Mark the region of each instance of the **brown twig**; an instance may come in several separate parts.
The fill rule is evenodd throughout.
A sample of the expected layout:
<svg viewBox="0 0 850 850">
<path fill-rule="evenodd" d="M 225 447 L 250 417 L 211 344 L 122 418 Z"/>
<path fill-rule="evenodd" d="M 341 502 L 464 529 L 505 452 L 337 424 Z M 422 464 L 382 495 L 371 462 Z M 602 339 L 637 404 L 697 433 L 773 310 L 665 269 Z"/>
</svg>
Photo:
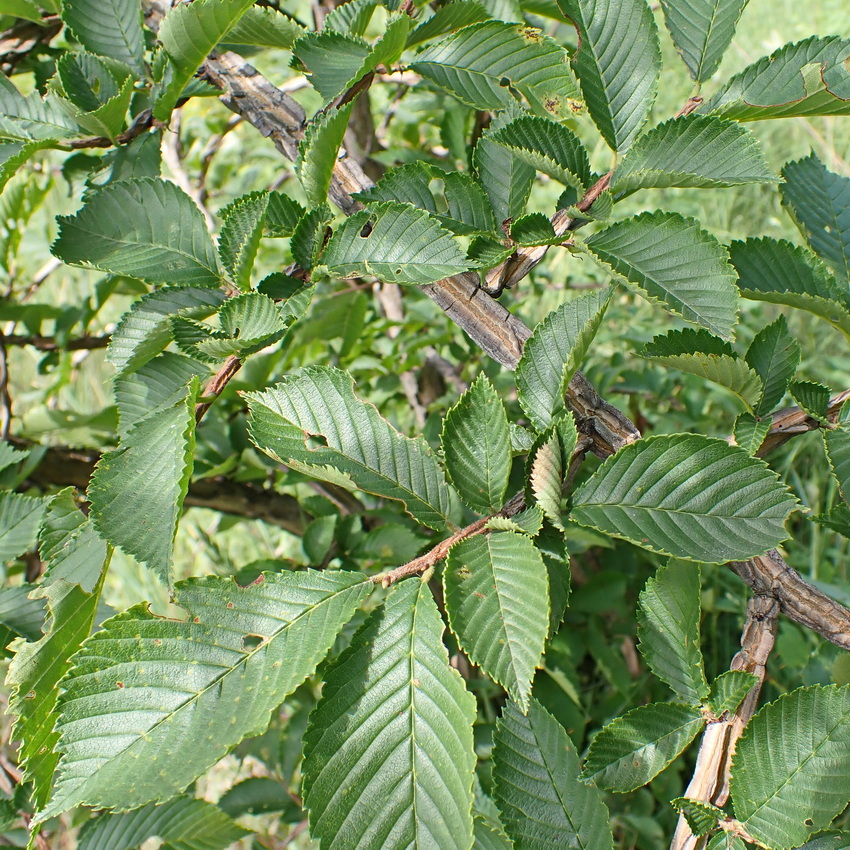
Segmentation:
<svg viewBox="0 0 850 850">
<path fill-rule="evenodd" d="M 10 434 L 12 413 L 12 400 L 9 388 L 8 360 L 5 339 L 0 331 L 0 439 L 4 440 L 8 440 Z"/>
<path fill-rule="evenodd" d="M 150 109 L 145 109 L 137 115 L 133 122 L 127 130 L 116 136 L 114 140 L 108 137 L 92 137 L 69 141 L 68 146 L 72 149 L 79 149 L 102 148 L 125 145 L 149 130 L 155 123 L 153 116 Z"/>
<path fill-rule="evenodd" d="M 809 416 L 806 412 L 795 406 L 783 409 L 774 414 L 769 431 L 756 454 L 761 458 L 794 436 L 824 427 L 820 421 Z M 831 398 L 829 403 L 827 419 L 831 422 L 835 422 L 842 406 L 850 397 L 850 388 Z"/>
<path fill-rule="evenodd" d="M 724 717 L 711 719 L 707 725 L 701 741 L 693 774 L 684 796 L 721 807 L 727 802 L 729 794 L 729 775 L 736 744 L 746 725 L 754 714 L 765 675 L 767 661 L 775 641 L 780 604 L 772 594 L 757 593 L 748 602 L 746 619 L 741 640 L 741 650 L 732 661 L 729 669 L 744 671 L 755 675 L 758 681 L 749 692 L 735 713 Z M 672 850 L 698 850 L 707 844 L 707 838 L 698 838 L 693 835 L 684 817 L 680 816 L 676 831 L 670 846 Z"/>
<path fill-rule="evenodd" d="M 372 577 L 371 581 L 384 587 L 388 587 L 395 582 L 407 577 L 424 574 L 447 556 L 450 549 L 455 543 L 467 538 L 484 532 L 488 523 L 493 517 L 488 516 L 482 518 L 459 530 L 449 537 L 444 539 L 426 553 L 403 565 Z M 494 516 L 509 518 L 521 512 L 525 508 L 524 496 L 520 493 L 515 496 Z"/>
<path fill-rule="evenodd" d="M 110 336 L 86 336 L 68 340 L 63 343 L 58 342 L 55 337 L 36 335 L 31 336 L 15 335 L 7 335 L 4 340 L 7 346 L 21 347 L 29 346 L 41 351 L 47 352 L 61 350 L 75 351 L 100 349 L 109 346 Z"/>
<path fill-rule="evenodd" d="M 8 76 L 12 75 L 16 69 L 17 64 L 27 57 L 38 44 L 46 44 L 50 41 L 61 31 L 63 23 L 58 15 L 45 16 L 40 23 L 22 20 L 17 21 L 13 26 L 0 34 L 0 70 Z"/>
<path fill-rule="evenodd" d="M 211 378 L 204 391 L 204 400 L 196 406 L 196 423 L 200 423 L 213 403 L 220 395 L 229 382 L 242 366 L 242 360 L 236 355 L 231 355 L 225 361 L 216 374 Z"/>
</svg>

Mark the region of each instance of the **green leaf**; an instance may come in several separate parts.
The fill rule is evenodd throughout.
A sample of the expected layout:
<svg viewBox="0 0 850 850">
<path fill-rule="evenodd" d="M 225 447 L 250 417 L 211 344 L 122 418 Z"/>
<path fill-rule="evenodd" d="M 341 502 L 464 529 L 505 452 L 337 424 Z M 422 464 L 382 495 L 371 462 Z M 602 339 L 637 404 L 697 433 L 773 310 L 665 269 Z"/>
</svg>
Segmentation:
<svg viewBox="0 0 850 850">
<path fill-rule="evenodd" d="M 423 437 L 412 439 L 403 436 L 381 417 L 376 409 L 355 396 L 352 377 L 338 370 L 325 367 L 305 367 L 299 376 L 289 377 L 269 390 L 246 394 L 250 409 L 249 431 L 256 446 L 279 461 L 320 480 L 338 481 L 341 475 L 360 489 L 383 497 L 402 501 L 413 518 L 436 530 L 449 524 L 450 492 L 442 471 Z M 321 444 L 309 437 L 321 437 Z"/>
<path fill-rule="evenodd" d="M 493 17 L 478 0 L 455 0 L 437 8 L 433 15 L 414 29 L 408 37 L 407 47 L 412 47 L 433 39 L 445 33 L 456 31 L 472 24 L 487 20 Z"/>
<path fill-rule="evenodd" d="M 45 620 L 46 607 L 43 601 L 31 596 L 37 586 L 25 583 L 20 585 L 7 585 L 0 588 L 0 647 L 3 657 L 8 657 L 10 653 L 7 650 L 12 639 L 19 636 L 34 641 L 39 640 Z"/>
<path fill-rule="evenodd" d="M 511 88 L 522 94 L 536 113 L 562 119 L 571 115 L 580 95 L 566 62 L 567 54 L 559 44 L 536 28 L 499 21 L 484 21 L 460 29 L 421 51 L 411 64 L 411 69 L 455 96 L 462 102 L 477 109 L 494 110 L 505 108 L 513 99 Z"/>
<path fill-rule="evenodd" d="M 850 846 L 850 833 L 846 832 L 830 832 L 817 835 L 803 845 L 799 850 L 839 850 L 847 850 Z"/>
<path fill-rule="evenodd" d="M 709 688 L 705 678 L 703 658 L 700 646 L 700 569 L 698 565 L 671 559 L 658 569 L 655 576 L 650 578 L 640 596 L 638 611 L 638 628 L 639 648 L 652 672 L 669 686 L 680 699 L 692 705 L 698 705 L 708 696 Z"/>
<path fill-rule="evenodd" d="M 705 720 L 699 707 L 674 703 L 654 703 L 633 709 L 604 727 L 592 741 L 586 758 L 584 776 L 602 788 L 621 793 L 630 792 L 646 784 L 669 765 L 693 740 L 705 725 Z"/>
<path fill-rule="evenodd" d="M 210 577 L 191 579 L 175 586 L 175 602 L 188 613 L 185 621 L 151 615 L 146 605 L 138 605 L 107 621 L 76 656 L 59 701 L 59 779 L 48 807 L 38 815 L 40 822 L 80 804 L 124 810 L 167 799 L 179 793 L 244 738 L 264 732 L 271 712 L 315 669 L 372 585 L 359 575 L 340 571 L 326 572 L 304 571 L 266 574 L 245 588 L 230 578 Z M 109 717 L 122 716 L 121 735 L 115 735 Z"/>
<path fill-rule="evenodd" d="M 712 682 L 711 691 L 707 705 L 715 716 L 719 718 L 725 713 L 732 713 L 736 711 L 747 694 L 759 683 L 755 675 L 739 670 L 728 670 L 723 673 Z"/>
<path fill-rule="evenodd" d="M 253 0 L 196 0 L 189 4 L 180 4 L 170 9 L 159 30 L 158 39 L 168 59 L 168 68 L 164 84 L 155 98 L 153 109 L 154 117 L 160 121 L 167 122 L 184 89 L 217 43 L 222 40 L 241 17 L 253 4 Z"/>
<path fill-rule="evenodd" d="M 782 304 L 805 310 L 823 318 L 850 335 L 850 301 L 846 292 L 840 288 L 821 261 L 813 254 L 789 241 L 761 238 L 734 242 L 729 246 L 730 258 L 739 275 L 738 284 L 742 297 Z"/>
<path fill-rule="evenodd" d="M 616 192 L 655 187 L 675 187 L 698 188 L 725 187 L 749 183 L 775 183 L 780 179 L 768 168 L 757 139 L 745 128 L 734 121 L 692 114 L 670 120 L 653 128 L 640 137 L 616 168 L 610 182 L 611 190 Z"/>
<path fill-rule="evenodd" d="M 543 440 L 531 461 L 528 485 L 535 500 L 545 516 L 556 528 L 563 530 L 561 515 L 561 497 L 565 472 L 563 455 L 570 456 L 563 452 L 557 428 L 553 425 L 547 430 Z"/>
<path fill-rule="evenodd" d="M 474 839 L 473 850 L 512 850 L 513 844 L 501 830 L 498 826 L 480 816 L 474 817 Z"/>
<path fill-rule="evenodd" d="M 671 804 L 677 812 L 683 815 L 692 833 L 699 838 L 717 827 L 719 820 L 725 820 L 726 814 L 722 809 L 704 801 L 690 799 L 682 797 L 671 800 Z"/>
<path fill-rule="evenodd" d="M 737 321 L 738 297 L 735 286 L 735 274 L 729 264 L 727 251 L 713 236 L 701 228 L 698 222 L 675 213 L 647 212 L 633 218 L 618 222 L 588 238 L 577 247 L 588 252 L 595 261 L 618 281 L 637 291 L 650 301 L 663 304 L 668 310 L 725 338 L 729 338 Z"/>
<path fill-rule="evenodd" d="M 140 75 L 145 73 L 144 54 L 144 44 L 141 8 L 136 0 L 63 0 L 61 7 L 62 18 L 79 42 L 90 52 L 123 62 Z"/>
<path fill-rule="evenodd" d="M 562 850 L 566 846 L 579 850 L 611 850 L 613 843 L 607 809 L 598 790 L 580 781 L 578 757 L 574 746 L 561 726 L 537 700 L 532 700 L 526 717 L 512 701 L 506 705 L 494 737 L 493 770 L 496 800 L 502 813 L 506 831 L 516 846 L 528 850 Z"/>
<path fill-rule="evenodd" d="M 527 246 L 560 244 L 566 237 L 557 235 L 550 220 L 544 213 L 534 212 L 513 221 L 510 227 L 510 237 L 517 244 Z"/>
<path fill-rule="evenodd" d="M 831 266 L 840 280 L 846 285 L 850 282 L 850 177 L 842 176 L 828 170 L 813 152 L 809 157 L 787 164 L 781 172 L 786 181 L 780 188 L 783 204 L 789 211 L 812 249 Z"/>
<path fill-rule="evenodd" d="M 265 295 L 251 291 L 226 301 L 220 309 L 218 315 L 221 331 L 209 333 L 205 326 L 199 326 L 207 335 L 196 342 L 194 348 L 201 356 L 217 360 L 236 354 L 243 358 L 281 339 L 292 319 L 291 315 L 285 318 L 272 299 Z"/>
<path fill-rule="evenodd" d="M 297 815 L 298 822 L 304 818 L 300 808 L 295 802 L 284 782 L 278 779 L 265 776 L 254 776 L 239 782 L 228 790 L 218 801 L 219 808 L 232 818 L 238 818 L 246 814 L 261 814 L 269 812 L 283 812 L 285 818 Z M 291 732 L 291 718 L 286 729 L 287 737 Z"/>
<path fill-rule="evenodd" d="M 491 135 L 491 139 L 507 148 L 517 157 L 531 166 L 556 180 L 581 192 L 588 187 L 591 181 L 591 172 L 587 153 L 576 135 L 565 126 L 541 117 L 527 115 L 516 119 Z"/>
<path fill-rule="evenodd" d="M 60 140 L 79 135 L 80 131 L 75 121 L 61 105 L 60 100 L 55 93 L 49 91 L 43 100 L 37 90 L 26 96 L 22 95 L 6 76 L 0 72 L 0 138 L 22 141 L 47 140 Z"/>
<path fill-rule="evenodd" d="M 219 240 L 219 252 L 222 263 L 242 291 L 250 289 L 250 277 L 263 232 L 265 216 L 269 203 L 269 192 L 262 191 L 248 194 L 238 198 L 221 210 L 222 224 Z"/>
<path fill-rule="evenodd" d="M 337 6 L 325 17 L 323 28 L 333 30 L 339 33 L 353 35 L 363 35 L 372 19 L 375 9 L 380 5 L 378 0 L 345 0 L 347 1 Z M 387 4 L 388 9 L 393 4 Z"/>
<path fill-rule="evenodd" d="M 606 142 L 614 151 L 624 151 L 632 144 L 644 123 L 654 101 L 661 64 L 661 54 L 657 31 L 652 13 L 644 0 L 558 0 L 558 5 L 575 26 L 580 37 L 578 49 L 572 58 L 572 67 L 580 81 L 589 113 Z"/>
<path fill-rule="evenodd" d="M 251 6 L 242 16 L 232 28 L 228 30 L 225 40 L 228 45 L 291 49 L 296 40 L 305 33 L 303 26 L 283 12 L 270 7 Z"/>
<path fill-rule="evenodd" d="M 541 529 L 544 521 L 543 511 L 536 505 L 532 505 L 521 512 L 510 518 L 499 515 L 490 517 L 486 525 L 488 529 L 500 531 L 513 531 L 528 535 L 530 537 L 535 537 Z"/>
<path fill-rule="evenodd" d="M 9 714 L 17 715 L 11 737 L 22 742 L 19 757 L 26 779 L 33 782 L 33 803 L 37 809 L 43 808 L 49 798 L 59 757 L 55 751 L 58 735 L 54 730 L 56 719 L 55 711 L 60 681 L 69 668 L 69 661 L 92 631 L 100 597 L 101 583 L 112 554 L 103 547 L 100 561 L 90 564 L 99 575 L 94 587 L 88 592 L 78 585 L 59 578 L 49 585 L 43 585 L 33 592 L 33 597 L 46 600 L 50 615 L 45 633 L 30 642 L 19 640 L 13 646 L 15 653 L 6 677 L 6 685 L 11 688 Z M 73 550 L 78 542 L 70 536 L 65 543 Z"/>
<path fill-rule="evenodd" d="M 328 227 L 333 217 L 329 206 L 325 203 L 306 212 L 301 218 L 294 229 L 290 245 L 293 257 L 302 269 L 309 271 L 315 267 L 329 232 Z"/>
<path fill-rule="evenodd" d="M 730 783 L 735 815 L 753 837 L 769 846 L 782 849 L 796 847 L 806 842 L 813 833 L 826 828 L 845 807 L 850 795 L 850 688 L 813 686 L 798 689 L 763 707 L 748 724 L 736 747 Z"/>
<path fill-rule="evenodd" d="M 793 398 L 805 413 L 823 423 L 827 422 L 827 417 L 830 398 L 830 388 L 818 383 L 809 381 L 796 381 L 791 383 L 789 389 Z"/>
<path fill-rule="evenodd" d="M 831 508 L 827 514 L 816 515 L 811 517 L 812 521 L 824 526 L 850 539 L 850 507 L 844 502 L 838 502 Z"/>
<path fill-rule="evenodd" d="M 321 113 L 306 128 L 304 137 L 299 144 L 295 168 L 296 173 L 303 186 L 308 202 L 313 206 L 318 206 L 326 201 L 334 166 L 336 163 L 338 151 L 347 127 L 353 106 L 353 102 L 340 108 Z"/>
<path fill-rule="evenodd" d="M 731 390 L 747 407 L 752 412 L 763 394 L 763 383 L 757 372 L 737 356 L 730 345 L 705 331 L 687 328 L 682 330 L 674 330 L 663 336 L 657 336 L 638 353 L 646 359 L 679 369 L 706 379 Z"/>
<path fill-rule="evenodd" d="M 507 149 L 493 140 L 491 135 L 509 121 L 509 111 L 505 110 L 494 121 L 490 129 L 479 140 L 473 152 L 473 162 L 480 181 L 490 201 L 497 223 L 519 217 L 525 209 L 535 177 L 535 169 L 528 165 Z"/>
<path fill-rule="evenodd" d="M 120 375 L 115 379 L 114 394 L 120 417 L 119 433 L 123 438 L 129 430 L 151 414 L 173 406 L 185 393 L 185 388 L 195 375 L 204 378 L 209 374 L 209 369 L 198 361 L 172 352 L 163 352 L 135 371 Z"/>
<path fill-rule="evenodd" d="M 0 564 L 10 561 L 35 548 L 38 532 L 49 500 L 41 497 L 34 497 L 6 491 L 0 493 Z"/>
<path fill-rule="evenodd" d="M 282 192 L 271 190 L 268 194 L 268 202 L 265 215 L 263 235 L 269 237 L 288 237 L 292 235 L 299 220 L 304 215 L 305 210 L 299 203 Z M 258 7 L 264 9 L 268 7 Z"/>
<path fill-rule="evenodd" d="M 448 477 L 465 503 L 480 514 L 494 514 L 502 507 L 511 469 L 510 436 L 506 412 L 502 403 L 486 376 L 482 373 L 447 414 L 443 423 L 441 441 Z"/>
<path fill-rule="evenodd" d="M 730 560 L 744 560 L 773 548 L 788 536 L 783 524 L 798 502 L 765 463 L 720 439 L 680 434 L 645 438 L 624 447 L 605 462 L 574 494 L 573 520 L 662 554 L 708 563 L 723 563 Z"/>
<path fill-rule="evenodd" d="M 846 65 L 850 53 L 850 40 L 832 36 L 824 38 L 814 36 L 803 41 L 785 45 L 767 57 L 762 58 L 729 80 L 716 95 L 697 108 L 700 113 L 709 113 L 744 121 L 783 117 L 850 114 L 850 68 Z"/>
<path fill-rule="evenodd" d="M 151 568 L 165 585 L 171 586 L 174 541 L 193 466 L 195 419 L 195 405 L 199 391 L 198 382 L 195 378 L 172 406 L 151 414 L 133 427 L 125 436 L 119 448 L 102 456 L 91 479 L 87 493 L 95 528 L 103 538 Z"/>
<path fill-rule="evenodd" d="M 839 427 L 832 430 L 824 430 L 823 435 L 827 456 L 831 470 L 839 486 L 840 491 L 845 501 L 850 503 L 850 432 L 844 427 Z"/>
<path fill-rule="evenodd" d="M 757 420 L 752 413 L 740 413 L 736 418 L 733 430 L 735 444 L 751 455 L 756 455 L 770 429 L 773 418 L 769 417 Z"/>
<path fill-rule="evenodd" d="M 41 139 L 36 141 L 16 141 L 0 142 L 0 192 L 2 192 L 9 180 L 17 174 L 21 167 L 33 157 L 38 151 L 57 147 L 57 141 L 52 139 Z"/>
<path fill-rule="evenodd" d="M 59 216 L 59 235 L 51 249 L 54 255 L 68 264 L 86 266 L 155 283 L 188 284 L 216 287 L 220 284 L 220 271 L 215 249 L 201 212 L 193 200 L 173 183 L 163 180 L 144 178 L 109 185 L 90 195 L 82 209 L 74 216 Z M 175 11 L 189 6 L 178 6 Z"/>
<path fill-rule="evenodd" d="M 677 50 L 686 66 L 692 79 L 699 83 L 706 81 L 715 73 L 727 48 L 733 39 L 738 20 L 748 0 L 661 0 L 666 24 Z"/>
<path fill-rule="evenodd" d="M 569 601 L 571 590 L 570 556 L 567 548 L 565 534 L 549 523 L 544 523 L 535 540 L 535 544 L 546 566 L 549 580 L 550 616 L 548 639 L 552 638 L 561 626 Z"/>
<path fill-rule="evenodd" d="M 223 294 L 216 290 L 186 287 L 164 287 L 145 296 L 135 303 L 122 318 L 112 336 L 107 351 L 107 360 L 115 366 L 118 373 L 137 370 L 164 349 L 172 339 L 170 317 L 181 316 L 188 318 L 202 318 L 215 313 L 224 300 Z"/>
<path fill-rule="evenodd" d="M 447 652 L 442 642 L 444 626 L 427 585 L 416 578 L 400 582 L 391 592 L 385 604 L 372 613 L 346 650 L 327 672 L 321 698 L 311 717 L 305 740 L 305 805 L 309 813 L 312 837 L 337 850 L 371 847 L 393 850 L 412 847 L 469 848 L 472 843 L 472 787 L 475 762 L 472 727 L 475 716 L 475 699 L 466 691 L 459 673 L 449 666 Z"/>
<path fill-rule="evenodd" d="M 549 607 L 547 571 L 540 554 L 527 536 L 513 532 L 498 532 L 465 538 L 450 549 L 444 573 L 444 595 L 450 626 L 469 659 L 508 691 L 525 712 L 528 708 L 533 676 L 541 661 L 549 626 Z"/>
<path fill-rule="evenodd" d="M 518 400 L 528 418 L 539 432 L 544 431 L 564 408 L 564 397 L 568 384 L 580 365 L 600 325 L 611 295 L 609 289 L 596 291 L 567 302 L 547 316 L 536 328 L 526 343 L 516 371 L 516 380 Z"/>
<path fill-rule="evenodd" d="M 38 24 L 42 23 L 43 15 L 42 11 L 36 3 L 32 0 L 0 0 L 0 14 L 9 15 L 31 21 Z"/>
<path fill-rule="evenodd" d="M 427 284 L 468 270 L 470 263 L 461 247 L 447 231 L 430 215 L 407 204 L 387 202 L 353 214 L 337 229 L 325 248 L 321 258 L 321 268 L 329 274 L 341 278 L 372 275 L 386 282 L 405 284 Z"/>
<path fill-rule="evenodd" d="M 776 320 L 759 331 L 753 339 L 746 353 L 746 361 L 761 378 L 764 388 L 760 399 L 754 410 L 755 416 L 761 416 L 773 410 L 783 397 L 800 361 L 801 350 L 799 345 L 788 329 L 785 317 L 780 315 Z"/>
<path fill-rule="evenodd" d="M 358 36 L 346 35 L 330 30 L 319 32 L 310 32 L 299 38 L 292 48 L 294 58 L 310 72 L 309 79 L 311 83 L 327 103 L 345 91 L 369 70 L 371 49 L 368 43 Z"/>
<path fill-rule="evenodd" d="M 235 824 L 220 808 L 203 800 L 187 796 L 180 796 L 160 805 L 151 804 L 130 812 L 115 814 L 106 813 L 86 822 L 79 832 L 77 850 L 133 850 L 149 838 L 156 837 L 165 842 L 164 850 L 224 850 L 251 832 Z"/>
</svg>

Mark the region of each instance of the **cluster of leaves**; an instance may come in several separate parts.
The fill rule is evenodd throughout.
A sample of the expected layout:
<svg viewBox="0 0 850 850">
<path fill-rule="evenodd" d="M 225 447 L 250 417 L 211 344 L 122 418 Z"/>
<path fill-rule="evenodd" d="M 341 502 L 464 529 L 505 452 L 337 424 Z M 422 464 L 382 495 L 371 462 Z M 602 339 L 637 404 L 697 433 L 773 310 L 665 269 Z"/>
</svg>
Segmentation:
<svg viewBox="0 0 850 850">
<path fill-rule="evenodd" d="M 102 302 L 124 281 L 138 295 L 108 341 L 118 422 L 87 489 L 84 514 L 72 489 L 41 496 L 18 493 L 44 455 L 0 443 L 0 552 L 7 563 L 38 551 L 44 575 L 0 589 L 10 662 L 7 681 L 28 802 L 35 829 L 79 806 L 105 809 L 80 830 L 79 847 L 132 848 L 154 834 L 176 846 L 189 837 L 220 849 L 248 834 L 233 818 L 262 810 L 309 821 L 310 836 L 327 847 L 552 847 L 567 841 L 595 850 L 614 846 L 605 791 L 628 793 L 656 779 L 709 723 L 734 712 L 754 684 L 748 673 L 705 676 L 700 634 L 700 565 L 746 560 L 781 544 L 798 500 L 758 455 L 786 391 L 823 429 L 826 454 L 844 501 L 850 499 L 850 411 L 830 420 L 830 388 L 795 378 L 801 351 L 782 315 L 757 333 L 742 357 L 733 346 L 741 296 L 810 312 L 850 336 L 850 182 L 810 155 L 773 175 L 745 122 L 764 118 L 850 114 L 850 41 L 833 36 L 787 45 L 725 82 L 687 113 L 646 129 L 660 73 L 660 39 L 645 0 L 563 0 L 546 12 L 578 37 L 570 46 L 472 0 L 427 9 L 354 0 L 333 10 L 315 33 L 275 8 L 245 0 L 198 0 L 171 8 L 147 40 L 137 0 L 0 1 L 0 11 L 40 23 L 43 13 L 60 13 L 69 38 L 39 90 L 27 95 L 0 76 L 0 183 L 45 152 L 114 144 L 115 150 L 88 163 L 80 210 L 59 218 L 54 257 L 107 275 Z M 392 540 L 384 574 L 370 570 L 369 545 L 331 515 L 318 516 L 303 544 L 317 569 L 288 569 L 280 562 L 244 581 L 217 575 L 175 581 L 175 541 L 192 478 L 225 469 L 197 464 L 199 424 L 228 374 L 272 347 L 285 358 L 335 282 L 365 279 L 414 287 L 489 272 L 526 251 L 557 245 L 592 262 L 610 285 L 561 304 L 534 329 L 515 370 L 516 404 L 506 405 L 493 382 L 481 373 L 440 420 L 438 440 L 406 436 L 357 392 L 351 374 L 326 364 L 293 362 L 284 378 L 248 381 L 246 435 L 271 467 L 356 497 L 386 522 L 368 532 Z M 194 199 L 160 174 L 160 125 L 187 100 L 218 93 L 196 73 L 218 45 L 289 49 L 322 105 L 299 134 L 294 166 L 302 195 L 255 189 L 223 207 L 216 239 Z M 780 850 L 800 846 L 833 822 L 850 799 L 850 686 L 796 688 L 755 715 L 737 747 L 728 810 L 673 795 L 691 830 L 718 849 L 732 833 Z M 616 294 L 625 290 L 663 308 L 666 321 L 695 325 L 655 336 L 640 356 L 716 383 L 741 400 L 733 441 L 686 432 L 637 438 L 573 483 L 585 447 L 566 397 Z M 638 601 L 638 636 L 648 668 L 676 694 L 615 717 L 593 738 L 585 757 L 546 703 L 538 669 L 569 694 L 576 684 L 558 668 L 576 542 L 620 539 L 664 560 Z M 345 131 L 376 72 L 414 71 L 423 85 L 493 119 L 485 129 L 460 130 L 470 151 L 461 170 L 419 160 L 397 165 L 355 196 L 361 207 L 339 220 L 328 205 Z M 781 198 L 809 247 L 769 238 L 722 243 L 693 219 L 666 210 L 617 217 L 617 204 L 639 191 L 781 182 Z M 303 751 L 303 801 L 258 778 L 237 784 L 215 806 L 185 792 L 224 756 L 263 734 L 285 700 L 304 700 L 289 745 Z M 664 20 L 692 79 L 700 85 L 715 73 L 745 3 L 664 0 Z M 115 548 L 154 571 L 186 616 L 162 618 L 140 604 L 105 619 L 100 598 Z M 537 172 L 564 187 L 557 204 L 570 224 L 527 209 Z M 286 239 L 292 265 L 269 275 L 258 274 L 260 250 L 267 239 Z M 617 155 L 609 174 L 593 172 L 588 127 Z M 489 756 L 476 745 L 476 726 L 501 701 Z M 819 521 L 850 536 L 850 509 L 843 500 Z M 31 330 L 55 315 L 21 308 Z M 460 676 L 471 663 L 482 676 Z"/>
</svg>

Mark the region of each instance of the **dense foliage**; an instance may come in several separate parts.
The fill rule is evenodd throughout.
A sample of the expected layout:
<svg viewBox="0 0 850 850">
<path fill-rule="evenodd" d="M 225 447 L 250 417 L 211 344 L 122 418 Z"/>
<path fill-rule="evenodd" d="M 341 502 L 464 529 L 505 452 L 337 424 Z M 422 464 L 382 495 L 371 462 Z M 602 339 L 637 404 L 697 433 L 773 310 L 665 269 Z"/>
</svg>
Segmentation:
<svg viewBox="0 0 850 850">
<path fill-rule="evenodd" d="M 850 614 L 843 558 L 850 548 L 850 420 L 844 348 L 850 335 L 850 173 L 833 140 L 850 112 L 850 19 L 725 72 L 744 0 L 600 0 L 351 0 L 341 5 L 242 0 L 0 0 L 0 265 L 7 289 L 0 303 L 0 559 L 6 566 L 0 598 L 8 709 L 0 778 L 0 840 L 18 846 L 129 850 L 156 836 L 169 848 L 614 848 L 845 848 L 850 783 Z M 821 149 L 788 159 L 781 145 L 803 117 Z M 777 153 L 749 128 L 764 118 L 781 127 Z M 701 198 L 726 195 L 729 216 L 720 224 Z"/>
</svg>

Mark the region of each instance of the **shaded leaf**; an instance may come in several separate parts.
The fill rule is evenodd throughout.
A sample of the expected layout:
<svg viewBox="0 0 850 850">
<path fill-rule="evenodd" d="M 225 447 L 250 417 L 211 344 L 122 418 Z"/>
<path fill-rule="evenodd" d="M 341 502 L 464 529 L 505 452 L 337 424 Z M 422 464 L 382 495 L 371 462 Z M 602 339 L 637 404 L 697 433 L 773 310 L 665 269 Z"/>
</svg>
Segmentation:
<svg viewBox="0 0 850 850">
<path fill-rule="evenodd" d="M 251 413 L 249 427 L 252 440 L 259 448 L 278 460 L 315 478 L 337 482 L 341 475 L 366 492 L 403 502 L 409 513 L 422 524 L 439 530 L 449 524 L 450 496 L 443 472 L 423 438 L 411 439 L 403 436 L 381 417 L 376 409 L 355 396 L 352 377 L 342 372 L 328 367 L 306 367 L 299 376 L 289 377 L 269 390 L 246 394 Z M 311 436 L 322 438 L 322 442 L 311 440 Z"/>
<path fill-rule="evenodd" d="M 22 494 L 6 491 L 0 493 L 0 563 L 10 561 L 35 548 L 38 532 L 49 500 L 47 498 L 27 496 Z"/>
<path fill-rule="evenodd" d="M 548 579 L 545 564 L 528 536 L 511 532 L 499 532 L 465 538 L 451 548 L 444 573 L 444 595 L 450 626 L 470 660 L 506 689 L 524 710 L 528 708 L 532 682 L 536 668 L 540 665 L 549 625 Z"/>
<path fill-rule="evenodd" d="M 699 838 L 717 827 L 719 820 L 725 820 L 726 814 L 723 810 L 708 802 L 680 797 L 670 801 L 676 811 L 683 815 L 692 833 Z"/>
<path fill-rule="evenodd" d="M 840 491 L 845 501 L 850 503 L 850 432 L 844 427 L 839 427 L 832 430 L 825 430 L 823 434 L 827 457 L 829 462 L 830 468 L 839 486 Z"/>
<path fill-rule="evenodd" d="M 756 455 L 770 429 L 773 419 L 769 417 L 758 420 L 752 413 L 742 413 L 736 418 L 733 430 L 735 443 L 750 455 Z"/>
<path fill-rule="evenodd" d="M 789 390 L 793 398 L 805 413 L 821 422 L 826 422 L 830 398 L 830 392 L 829 388 L 819 383 L 810 381 L 795 381 L 790 384 Z"/>
<path fill-rule="evenodd" d="M 766 551 L 788 537 L 783 524 L 798 502 L 765 463 L 721 440 L 695 435 L 682 434 L 645 438 L 626 446 L 609 459 L 575 492 L 572 519 L 657 552 L 706 563 L 723 563 L 730 560 L 744 560 Z"/>
<path fill-rule="evenodd" d="M 764 388 L 760 399 L 754 410 L 755 416 L 761 416 L 772 411 L 781 400 L 799 364 L 801 353 L 800 346 L 791 334 L 784 316 L 780 315 L 775 321 L 760 330 L 753 339 L 746 353 L 746 361 L 760 376 Z"/>
<path fill-rule="evenodd" d="M 242 291 L 250 289 L 250 277 L 263 231 L 266 212 L 269 204 L 269 192 L 255 192 L 238 198 L 221 210 L 222 224 L 219 240 L 219 252 L 222 263 Z"/>
<path fill-rule="evenodd" d="M 282 192 L 271 190 L 268 194 L 268 203 L 264 220 L 263 236 L 272 237 L 287 237 L 292 235 L 299 220 L 304 214 L 305 210 L 299 203 Z"/>
<path fill-rule="evenodd" d="M 326 201 L 334 166 L 336 162 L 339 148 L 346 130 L 353 106 L 353 102 L 340 108 L 321 113 L 307 126 L 304 136 L 299 144 L 295 168 L 296 173 L 303 186 L 308 202 L 313 206 L 318 206 Z"/>
<path fill-rule="evenodd" d="M 375 610 L 356 634 L 351 645 L 328 670 L 320 701 L 312 715 L 305 739 L 305 805 L 308 810 L 312 836 L 337 849 L 379 847 L 389 850 L 419 846 L 465 849 L 472 845 L 472 788 L 475 760 L 472 731 L 476 701 L 466 692 L 460 675 L 450 665 L 442 640 L 444 626 L 427 585 L 415 578 L 398 583 L 382 606 Z M 338 804 L 344 793 L 345 805 Z"/>
<path fill-rule="evenodd" d="M 634 289 L 651 301 L 663 304 L 668 310 L 725 338 L 730 337 L 737 321 L 738 297 L 735 287 L 735 274 L 729 264 L 727 250 L 695 220 L 684 217 L 676 213 L 646 212 L 636 217 L 615 223 L 589 237 L 577 247 L 588 252 L 597 263 L 617 280 Z"/>
<path fill-rule="evenodd" d="M 315 267 L 330 231 L 328 227 L 333 217 L 329 206 L 325 203 L 304 213 L 294 229 L 290 245 L 293 257 L 302 269 L 309 271 Z"/>
</svg>

